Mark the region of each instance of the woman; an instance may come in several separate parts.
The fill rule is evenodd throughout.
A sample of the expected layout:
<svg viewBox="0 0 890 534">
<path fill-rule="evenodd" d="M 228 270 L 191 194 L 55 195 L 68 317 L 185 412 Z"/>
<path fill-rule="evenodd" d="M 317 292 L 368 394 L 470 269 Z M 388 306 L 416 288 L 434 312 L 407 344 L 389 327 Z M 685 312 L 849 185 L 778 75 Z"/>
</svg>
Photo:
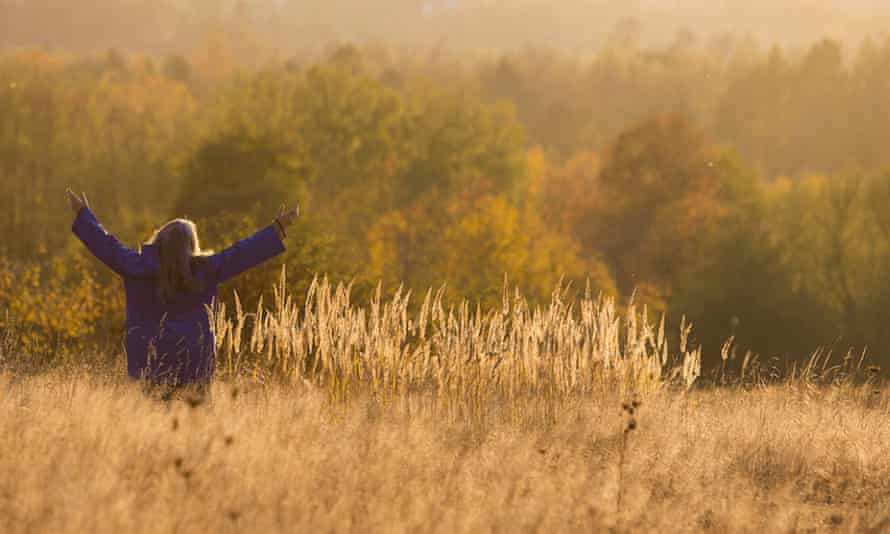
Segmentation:
<svg viewBox="0 0 890 534">
<path fill-rule="evenodd" d="M 194 222 L 178 218 L 163 225 L 138 252 L 124 246 L 101 226 L 90 209 L 85 194 L 78 196 L 69 189 L 67 193 L 69 204 L 75 213 L 72 231 L 97 258 L 123 278 L 126 297 L 126 350 L 129 376 L 155 384 L 175 387 L 192 386 L 205 392 L 214 372 L 215 346 L 207 309 L 214 302 L 219 284 L 283 252 L 286 227 L 293 223 L 299 213 L 298 208 L 286 211 L 284 205 L 274 223 L 218 253 L 213 253 L 201 250 Z"/>
</svg>

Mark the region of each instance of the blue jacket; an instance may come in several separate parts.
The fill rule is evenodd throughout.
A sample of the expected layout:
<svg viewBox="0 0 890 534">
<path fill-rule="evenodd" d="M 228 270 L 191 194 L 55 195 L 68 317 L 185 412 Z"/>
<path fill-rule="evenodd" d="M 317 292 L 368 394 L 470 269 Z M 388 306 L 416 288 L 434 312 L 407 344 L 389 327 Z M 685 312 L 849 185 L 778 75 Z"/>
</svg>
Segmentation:
<svg viewBox="0 0 890 534">
<path fill-rule="evenodd" d="M 78 214 L 72 228 L 73 232 L 97 258 L 122 277 L 126 296 L 126 346 L 128 373 L 133 378 L 146 378 L 154 382 L 173 382 L 180 384 L 209 381 L 213 373 L 215 361 L 215 345 L 206 306 L 212 306 L 217 294 L 219 284 L 283 252 L 285 248 L 277 229 L 271 225 L 196 264 L 193 274 L 204 282 L 204 290 L 198 293 L 184 295 L 173 302 L 163 303 L 160 298 L 157 281 L 159 262 L 156 247 L 144 244 L 138 252 L 124 246 L 103 228 L 88 208 L 82 208 Z"/>
</svg>

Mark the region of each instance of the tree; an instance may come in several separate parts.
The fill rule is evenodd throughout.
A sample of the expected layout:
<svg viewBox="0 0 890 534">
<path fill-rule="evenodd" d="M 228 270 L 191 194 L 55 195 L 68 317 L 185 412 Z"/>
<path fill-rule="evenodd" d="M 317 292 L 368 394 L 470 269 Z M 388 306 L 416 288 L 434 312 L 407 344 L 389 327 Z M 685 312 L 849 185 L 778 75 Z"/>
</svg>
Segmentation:
<svg viewBox="0 0 890 534">
<path fill-rule="evenodd" d="M 584 257 L 577 242 L 565 235 L 548 228 L 533 211 L 520 211 L 502 196 L 486 195 L 467 202 L 456 197 L 449 200 L 430 193 L 408 210 L 389 213 L 381 217 L 369 233 L 368 239 L 370 250 L 369 276 L 379 277 L 390 286 L 404 282 L 417 290 L 446 283 L 454 296 L 478 300 L 487 306 L 499 303 L 504 276 L 534 299 L 544 300 L 560 281 L 573 282 L 580 288 L 589 280 L 594 290 L 614 295 L 614 283 L 605 265 L 596 259 Z"/>
<path fill-rule="evenodd" d="M 412 91 L 406 104 L 405 130 L 407 163 L 396 177 L 396 203 L 409 203 L 433 189 L 439 189 L 448 194 L 462 194 L 468 196 L 505 193 L 515 198 L 524 172 L 523 133 L 511 106 L 503 104 L 489 104 L 469 93 L 422 85 Z"/>
<path fill-rule="evenodd" d="M 284 200 L 296 198 L 303 185 L 304 167 L 296 161 L 291 147 L 281 146 L 274 140 L 253 138 L 241 132 L 231 132 L 203 144 L 186 165 L 180 193 L 174 211 L 177 215 L 206 219 L 227 212 L 249 215 L 256 220 L 272 211 Z"/>
<path fill-rule="evenodd" d="M 392 207 L 392 192 L 394 177 L 405 164 L 405 135 L 403 104 L 398 94 L 372 78 L 354 72 L 351 65 L 337 64 L 343 58 L 335 57 L 333 65 L 324 64 L 311 68 L 292 94 L 294 119 L 291 126 L 305 145 L 307 156 L 313 164 L 315 178 L 313 188 L 320 207 L 342 233 L 359 233 L 366 230 L 368 222 L 378 214 Z"/>
<path fill-rule="evenodd" d="M 190 82 L 192 77 L 192 69 L 187 59 L 178 54 L 169 54 L 164 60 L 162 68 L 163 74 L 169 78 L 186 84 Z"/>
<path fill-rule="evenodd" d="M 684 117 L 673 115 L 659 117 L 642 122 L 619 136 L 608 155 L 599 177 L 601 196 L 601 212 L 598 216 L 598 247 L 612 267 L 622 294 L 630 294 L 640 282 L 651 282 L 669 293 L 674 277 L 684 264 L 699 253 L 698 235 L 717 219 L 722 209 L 718 196 L 720 185 L 720 167 L 714 164 L 719 155 L 708 145 L 702 132 Z"/>
<path fill-rule="evenodd" d="M 723 94 L 715 110 L 715 132 L 717 136 L 731 143 L 758 168 L 767 173 L 786 173 L 796 170 L 788 159 L 790 144 L 794 142 L 791 133 L 791 102 L 794 98 L 791 82 L 791 69 L 781 49 L 774 46 L 766 59 L 732 82 Z"/>
<path fill-rule="evenodd" d="M 733 156 L 725 156 L 716 163 L 721 168 L 721 200 L 724 208 L 719 217 L 700 235 L 701 253 L 685 261 L 675 278 L 670 304 L 670 317 L 675 321 L 684 314 L 694 326 L 694 340 L 703 347 L 704 367 L 714 368 L 722 365 L 719 351 L 726 340 L 734 336 L 734 346 L 741 355 L 750 350 L 764 358 L 776 355 L 804 359 L 820 344 L 826 341 L 824 335 L 830 328 L 818 302 L 800 288 L 794 266 L 781 236 L 780 219 L 774 210 L 783 210 L 784 195 L 774 193 Z M 741 360 L 728 364 L 737 367 Z"/>
</svg>

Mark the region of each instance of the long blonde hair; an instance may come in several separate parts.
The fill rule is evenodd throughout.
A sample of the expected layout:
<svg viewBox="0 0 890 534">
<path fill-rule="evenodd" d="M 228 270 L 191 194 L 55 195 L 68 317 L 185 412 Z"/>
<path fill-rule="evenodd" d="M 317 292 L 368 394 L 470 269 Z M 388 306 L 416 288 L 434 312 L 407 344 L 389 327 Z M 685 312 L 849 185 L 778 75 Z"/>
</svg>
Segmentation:
<svg viewBox="0 0 890 534">
<path fill-rule="evenodd" d="M 194 267 L 204 261 L 210 251 L 203 251 L 200 247 L 196 226 L 192 221 L 184 219 L 175 219 L 161 226 L 147 242 L 156 246 L 160 265 L 158 290 L 162 302 L 168 302 L 181 295 L 201 291 L 204 286 L 203 282 L 194 275 Z"/>
</svg>

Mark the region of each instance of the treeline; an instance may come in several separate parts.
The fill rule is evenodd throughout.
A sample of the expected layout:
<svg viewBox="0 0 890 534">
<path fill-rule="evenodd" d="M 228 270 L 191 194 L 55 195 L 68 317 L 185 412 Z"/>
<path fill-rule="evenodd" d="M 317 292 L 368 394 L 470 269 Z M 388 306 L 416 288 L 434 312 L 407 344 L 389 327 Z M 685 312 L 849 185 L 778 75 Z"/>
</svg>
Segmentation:
<svg viewBox="0 0 890 534">
<path fill-rule="evenodd" d="M 407 58 L 378 47 L 341 47 L 321 61 L 294 59 L 259 69 L 246 69 L 224 56 L 205 62 L 177 55 L 160 60 L 110 51 L 103 56 L 63 56 L 40 51 L 8 53 L 0 59 L 0 193 L 7 208 L 0 213 L 2 260 L 0 309 L 9 311 L 2 324 L 20 323 L 36 345 L 42 332 L 67 343 L 118 330 L 122 300 L 109 275 L 87 259 L 71 237 L 62 192 L 69 183 L 88 192 L 101 220 L 127 243 L 138 245 L 163 219 L 184 215 L 198 220 L 205 247 L 216 248 L 270 220 L 281 201 L 300 202 L 304 212 L 285 258 L 294 291 L 305 289 L 315 272 L 354 282 L 357 298 L 369 297 L 380 280 L 388 292 L 403 284 L 420 292 L 447 282 L 449 295 L 499 305 L 505 277 L 540 302 L 561 282 L 646 303 L 677 321 L 685 314 L 696 326 L 695 336 L 713 362 L 729 335 L 740 354 L 749 349 L 768 356 L 804 357 L 819 345 L 842 349 L 869 345 L 873 354 L 888 344 L 883 318 L 890 303 L 890 220 L 882 209 L 890 199 L 890 174 L 882 173 L 882 98 L 879 65 L 890 60 L 890 47 L 869 45 L 847 62 L 839 45 L 826 40 L 793 59 L 779 50 L 747 57 L 707 54 L 677 45 L 657 53 L 626 49 L 606 51 L 589 62 L 541 52 L 492 58 Z M 249 306 L 277 277 L 272 266 L 236 281 Z M 851 110 L 871 108 L 862 120 L 842 120 Z"/>
</svg>

